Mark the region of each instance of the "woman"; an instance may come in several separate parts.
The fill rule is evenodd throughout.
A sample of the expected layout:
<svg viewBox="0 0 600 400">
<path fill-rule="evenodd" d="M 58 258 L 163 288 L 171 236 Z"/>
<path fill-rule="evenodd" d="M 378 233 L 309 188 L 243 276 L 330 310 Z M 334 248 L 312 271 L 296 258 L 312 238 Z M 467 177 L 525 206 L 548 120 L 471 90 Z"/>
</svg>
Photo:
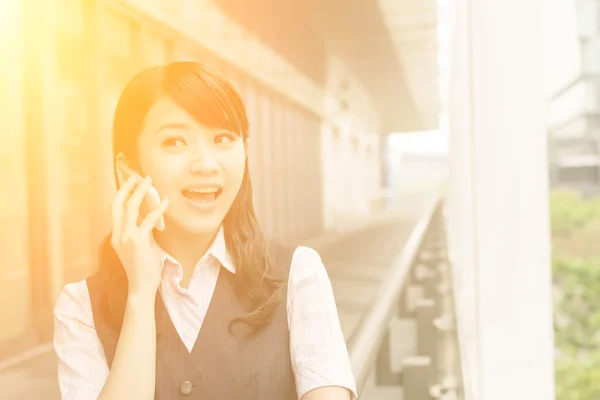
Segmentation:
<svg viewBox="0 0 600 400">
<path fill-rule="evenodd" d="M 259 399 L 344 400 L 355 398 L 356 390 L 329 280 L 317 252 L 304 246 L 293 249 L 270 245 L 261 232 L 253 211 L 251 182 L 248 170 L 248 123 L 243 102 L 233 87 L 223 78 L 196 63 L 180 62 L 143 71 L 128 84 L 118 103 L 114 122 L 113 150 L 118 191 L 112 205 L 112 231 L 100 247 L 99 272 L 85 280 L 66 285 L 56 304 L 54 344 L 59 361 L 59 385 L 63 399 L 171 399 L 187 397 L 201 399 Z M 162 202 L 152 201 L 153 187 L 163 198 Z"/>
</svg>

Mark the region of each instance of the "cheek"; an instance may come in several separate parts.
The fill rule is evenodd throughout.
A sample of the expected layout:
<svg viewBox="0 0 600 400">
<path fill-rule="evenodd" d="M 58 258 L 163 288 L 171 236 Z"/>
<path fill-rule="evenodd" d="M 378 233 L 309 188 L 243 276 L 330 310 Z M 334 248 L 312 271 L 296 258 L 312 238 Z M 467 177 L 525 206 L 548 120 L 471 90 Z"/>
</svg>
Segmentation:
<svg viewBox="0 0 600 400">
<path fill-rule="evenodd" d="M 173 192 L 177 187 L 176 183 L 177 181 L 175 178 L 177 175 L 176 171 L 173 171 L 172 168 L 167 168 L 163 167 L 155 170 L 153 174 L 149 174 L 153 180 L 153 185 L 157 190 L 161 196 L 162 199 L 165 196 L 173 197 Z"/>
<path fill-rule="evenodd" d="M 167 196 L 173 197 L 173 191 L 177 189 L 178 178 L 185 169 L 186 161 L 175 157 L 159 157 L 147 157 L 141 165 L 142 171 L 151 177 L 153 182 L 153 185 L 162 197 Z"/>
<path fill-rule="evenodd" d="M 227 184 L 231 189 L 237 193 L 243 179 L 244 174 L 246 166 L 245 165 L 245 157 L 243 151 L 240 157 L 231 158 L 227 160 L 227 164 L 223 166 L 226 171 L 227 177 Z"/>
</svg>

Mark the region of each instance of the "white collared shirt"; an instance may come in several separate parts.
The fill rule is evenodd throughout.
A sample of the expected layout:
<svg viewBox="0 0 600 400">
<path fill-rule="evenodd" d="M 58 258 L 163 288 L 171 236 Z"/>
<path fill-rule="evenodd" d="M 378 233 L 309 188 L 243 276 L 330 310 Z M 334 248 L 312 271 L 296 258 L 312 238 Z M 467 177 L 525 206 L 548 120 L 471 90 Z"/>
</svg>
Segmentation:
<svg viewBox="0 0 600 400">
<path fill-rule="evenodd" d="M 331 285 L 326 271 L 318 253 L 308 247 L 298 247 L 293 255 L 288 283 L 287 316 L 290 339 L 290 353 L 299 400 L 307 391 L 324 386 L 340 386 L 350 389 L 356 398 L 356 389 L 345 342 L 340 325 Z M 85 279 L 65 286 L 58 299 L 54 311 L 54 347 L 58 357 L 58 377 L 62 400 L 88 400 L 97 398 L 104 384 L 109 372 L 103 349 L 95 330 L 90 298 Z M 183 343 L 191 351 L 207 312 L 217 281 L 221 265 L 235 274 L 235 267 L 226 249 L 222 229 L 208 250 L 195 267 L 187 289 L 182 288 L 179 284 L 182 278 L 182 267 L 175 259 L 165 254 L 162 272 L 162 280 L 159 288 L 164 304 Z"/>
</svg>

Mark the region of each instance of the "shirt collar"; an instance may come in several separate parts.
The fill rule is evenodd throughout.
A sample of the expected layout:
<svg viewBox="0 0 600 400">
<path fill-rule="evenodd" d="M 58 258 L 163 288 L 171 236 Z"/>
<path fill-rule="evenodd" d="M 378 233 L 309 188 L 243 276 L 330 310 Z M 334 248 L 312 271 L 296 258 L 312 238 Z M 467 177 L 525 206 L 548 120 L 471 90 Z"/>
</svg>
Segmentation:
<svg viewBox="0 0 600 400">
<path fill-rule="evenodd" d="M 210 254 L 214 257 L 230 272 L 234 274 L 236 273 L 236 269 L 231 256 L 230 252 L 227 250 L 223 227 L 220 228 L 212 244 L 207 253 Z"/>
<path fill-rule="evenodd" d="M 237 272 L 231 255 L 226 246 L 223 227 L 221 226 L 214 240 L 203 258 L 208 255 L 213 257 L 224 267 L 230 272 L 234 274 Z M 167 261 L 176 265 L 180 265 L 178 261 L 165 251 L 161 249 L 163 254 L 162 259 L 162 269 Z"/>
</svg>

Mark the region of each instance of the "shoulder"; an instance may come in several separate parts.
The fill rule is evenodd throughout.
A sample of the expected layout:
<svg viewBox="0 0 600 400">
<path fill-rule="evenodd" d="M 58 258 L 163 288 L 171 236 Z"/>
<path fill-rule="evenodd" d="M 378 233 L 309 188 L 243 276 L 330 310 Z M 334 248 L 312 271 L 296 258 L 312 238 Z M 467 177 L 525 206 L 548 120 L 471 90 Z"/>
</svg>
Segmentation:
<svg viewBox="0 0 600 400">
<path fill-rule="evenodd" d="M 299 271 L 306 271 L 306 269 L 320 269 L 318 265 L 322 266 L 321 258 L 317 251 L 309 247 L 294 245 L 279 241 L 271 243 L 270 248 L 271 254 L 286 274 L 289 273 L 289 278 L 291 279 L 293 275 L 297 275 Z"/>
<path fill-rule="evenodd" d="M 318 252 L 312 248 L 304 246 L 297 246 L 294 250 L 292 261 L 292 263 L 301 264 L 308 263 L 321 262 L 321 258 Z"/>
<path fill-rule="evenodd" d="M 290 279 L 305 279 L 310 277 L 323 279 L 328 278 L 326 270 L 321 258 L 318 252 L 311 248 L 303 246 L 298 246 L 294 251 L 291 262 L 290 271 Z"/>
<path fill-rule="evenodd" d="M 288 306 L 298 294 L 314 292 L 315 290 L 320 292 L 324 290 L 329 292 L 331 288 L 330 280 L 326 269 L 318 252 L 311 248 L 303 246 L 298 246 L 294 251 L 291 263 L 288 284 Z"/>
<path fill-rule="evenodd" d="M 66 322 L 69 320 L 77 320 L 93 325 L 93 319 L 91 309 L 90 297 L 87 285 L 85 280 L 66 284 L 63 288 L 57 299 L 54 309 L 55 318 L 59 321 Z"/>
</svg>

